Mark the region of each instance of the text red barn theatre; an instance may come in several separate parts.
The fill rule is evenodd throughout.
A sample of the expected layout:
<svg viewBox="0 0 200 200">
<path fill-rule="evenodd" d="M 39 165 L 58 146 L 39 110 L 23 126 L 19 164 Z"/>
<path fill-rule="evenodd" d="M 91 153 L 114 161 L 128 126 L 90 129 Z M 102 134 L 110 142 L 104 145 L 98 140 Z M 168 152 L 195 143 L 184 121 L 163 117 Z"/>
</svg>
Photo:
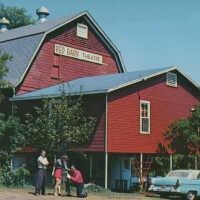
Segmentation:
<svg viewBox="0 0 200 200">
<path fill-rule="evenodd" d="M 100 55 L 96 55 L 98 54 L 91 53 L 77 49 L 68 47 L 63 45 L 55 44 L 55 54 L 62 55 L 62 56 L 66 56 L 82 60 L 95 63 L 100 64 L 104 64 L 102 63 L 103 57 Z"/>
</svg>

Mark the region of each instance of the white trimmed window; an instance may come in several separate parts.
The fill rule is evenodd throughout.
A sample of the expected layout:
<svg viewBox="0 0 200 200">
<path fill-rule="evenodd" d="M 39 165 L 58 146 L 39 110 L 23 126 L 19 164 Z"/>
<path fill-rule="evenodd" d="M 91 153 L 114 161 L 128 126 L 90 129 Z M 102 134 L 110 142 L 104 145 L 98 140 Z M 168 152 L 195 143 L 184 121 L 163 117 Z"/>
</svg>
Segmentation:
<svg viewBox="0 0 200 200">
<path fill-rule="evenodd" d="M 140 103 L 140 133 L 143 134 L 150 134 L 150 103 L 149 101 L 145 101 L 141 100 Z"/>
<path fill-rule="evenodd" d="M 166 84 L 169 86 L 173 87 L 177 87 L 177 74 L 175 73 L 170 72 L 166 73 Z"/>
<path fill-rule="evenodd" d="M 88 39 L 88 26 L 84 24 L 78 23 L 77 24 L 77 36 L 81 38 Z"/>
</svg>

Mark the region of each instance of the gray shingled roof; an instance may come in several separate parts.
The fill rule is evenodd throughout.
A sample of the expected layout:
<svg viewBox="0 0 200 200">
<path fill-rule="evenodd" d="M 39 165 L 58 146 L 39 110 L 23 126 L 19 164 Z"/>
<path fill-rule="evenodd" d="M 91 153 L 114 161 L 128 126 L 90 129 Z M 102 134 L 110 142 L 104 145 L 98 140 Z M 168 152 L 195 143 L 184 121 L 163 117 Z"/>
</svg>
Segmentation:
<svg viewBox="0 0 200 200">
<path fill-rule="evenodd" d="M 34 25 L 29 25 L 9 30 L 3 33 L 0 33 L 0 49 L 8 53 L 13 56 L 12 62 L 8 62 L 7 66 L 9 67 L 9 71 L 6 78 L 13 86 L 17 86 L 23 78 L 25 73 L 27 70 L 31 61 L 39 46 L 43 40 L 44 36 L 50 32 L 53 31 L 62 26 L 81 16 L 86 15 L 96 24 L 96 27 L 99 27 L 94 20 L 89 14 L 89 13 L 85 11 L 80 13 L 71 15 L 48 21 L 44 23 L 38 23 Z M 125 71 L 121 58 L 120 54 L 117 48 L 113 44 L 109 38 L 105 35 L 104 35 L 116 51 L 122 64 L 123 71 Z M 99 28 L 99 29 L 103 35 L 105 33 Z"/>
<path fill-rule="evenodd" d="M 117 74 L 106 75 L 81 78 L 60 84 L 46 88 L 38 90 L 17 96 L 13 97 L 11 100 L 15 101 L 22 100 L 27 100 L 44 98 L 53 97 L 59 97 L 64 88 L 65 93 L 68 95 L 68 94 L 72 95 L 85 94 L 93 94 L 106 93 L 111 92 L 118 89 L 138 82 L 161 74 L 170 71 L 174 70 L 178 70 L 179 71 L 176 67 L 166 67 L 168 68 L 153 69 L 149 70 L 137 71 L 123 73 Z"/>
<path fill-rule="evenodd" d="M 13 59 L 7 63 L 7 65 L 9 69 L 9 71 L 5 79 L 15 86 L 18 83 L 25 72 L 28 65 L 34 53 L 39 45 L 40 42 L 43 36 L 43 34 L 36 34 L 38 35 L 33 35 L 26 37 L 8 41 L 0 43 L 0 49 L 8 53 L 13 56 Z"/>
<path fill-rule="evenodd" d="M 77 16 L 78 16 L 82 13 L 78 13 L 78 14 L 71 15 L 48 21 L 44 23 L 40 23 L 28 25 L 13 29 L 10 29 L 10 30 L 0 34 L 0 42 L 4 42 L 10 40 L 11 40 L 19 38 L 36 34 L 43 33 L 47 32 L 65 23 L 66 23 L 71 20 Z"/>
</svg>

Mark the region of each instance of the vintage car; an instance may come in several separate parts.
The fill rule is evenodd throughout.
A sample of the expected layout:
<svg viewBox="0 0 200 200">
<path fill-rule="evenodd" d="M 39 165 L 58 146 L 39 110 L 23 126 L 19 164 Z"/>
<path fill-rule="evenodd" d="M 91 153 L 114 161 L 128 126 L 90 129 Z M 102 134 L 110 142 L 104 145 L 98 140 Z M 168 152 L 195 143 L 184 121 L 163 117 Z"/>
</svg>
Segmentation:
<svg viewBox="0 0 200 200">
<path fill-rule="evenodd" d="M 193 200 L 198 196 L 200 196 L 200 170 L 171 170 L 166 177 L 160 177 L 152 178 L 150 181 L 150 185 L 148 191 L 153 193 L 160 194 L 161 197 L 165 197 L 171 195 L 178 195 L 185 196 L 185 198 L 189 200 Z"/>
</svg>

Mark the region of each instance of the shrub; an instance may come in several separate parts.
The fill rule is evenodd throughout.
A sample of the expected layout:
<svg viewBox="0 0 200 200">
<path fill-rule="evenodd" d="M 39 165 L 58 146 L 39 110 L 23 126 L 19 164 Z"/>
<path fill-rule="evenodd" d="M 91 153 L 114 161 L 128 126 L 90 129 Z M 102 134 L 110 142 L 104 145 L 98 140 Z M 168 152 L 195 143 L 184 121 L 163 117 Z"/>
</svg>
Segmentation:
<svg viewBox="0 0 200 200">
<path fill-rule="evenodd" d="M 19 168 L 12 170 L 9 165 L 9 167 L 5 167 L 0 170 L 0 183 L 8 187 L 14 186 L 15 187 L 23 187 L 25 184 L 27 179 L 30 175 L 30 172 L 26 169 L 24 165 L 20 166 Z"/>
</svg>

